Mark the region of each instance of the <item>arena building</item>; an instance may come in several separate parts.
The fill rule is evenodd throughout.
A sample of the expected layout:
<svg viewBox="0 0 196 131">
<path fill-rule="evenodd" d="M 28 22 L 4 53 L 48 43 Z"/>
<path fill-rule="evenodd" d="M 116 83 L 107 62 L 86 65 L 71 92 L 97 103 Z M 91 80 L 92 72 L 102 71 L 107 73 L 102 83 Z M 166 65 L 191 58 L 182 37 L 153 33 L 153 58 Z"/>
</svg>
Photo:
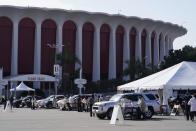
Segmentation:
<svg viewBox="0 0 196 131">
<path fill-rule="evenodd" d="M 43 74 L 52 75 L 51 69 L 52 69 L 54 63 L 49 59 L 56 54 L 64 53 L 64 49 L 62 45 L 69 44 L 70 46 L 70 52 L 75 53 L 82 63 L 83 72 L 88 80 L 98 81 L 97 80 L 118 78 L 126 66 L 125 61 L 128 60 L 133 60 L 137 57 L 142 61 L 144 65 L 151 63 L 156 66 L 161 61 L 162 61 L 165 55 L 168 55 L 168 51 L 173 48 L 173 42 L 176 38 L 186 34 L 187 30 L 184 28 L 175 24 L 143 18 L 125 16 L 120 14 L 112 15 L 104 13 L 92 13 L 84 11 L 78 11 L 58 9 L 54 9 L 31 7 L 0 6 L 0 67 L 3 67 L 4 72 L 4 76 L 13 76 L 23 74 Z M 70 71 L 72 72 L 80 66 L 76 64 L 71 67 Z M 57 44 L 56 48 L 49 48 L 48 44 Z"/>
</svg>

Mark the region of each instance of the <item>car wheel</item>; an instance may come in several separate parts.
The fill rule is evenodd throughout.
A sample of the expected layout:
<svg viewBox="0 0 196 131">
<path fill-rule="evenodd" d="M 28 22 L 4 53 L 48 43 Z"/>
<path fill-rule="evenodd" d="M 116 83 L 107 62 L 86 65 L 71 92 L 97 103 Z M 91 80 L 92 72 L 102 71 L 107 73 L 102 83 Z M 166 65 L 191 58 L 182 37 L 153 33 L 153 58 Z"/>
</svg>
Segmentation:
<svg viewBox="0 0 196 131">
<path fill-rule="evenodd" d="M 65 111 L 66 110 L 65 106 L 61 107 L 60 107 L 62 111 Z"/>
<path fill-rule="evenodd" d="M 113 110 L 113 108 L 110 108 L 107 112 L 107 118 L 110 120 L 112 116 Z"/>
<path fill-rule="evenodd" d="M 24 107 L 26 105 L 23 103 L 22 102 L 21 107 Z"/>
<path fill-rule="evenodd" d="M 97 117 L 100 119 L 104 119 L 106 116 L 106 114 L 97 114 Z"/>
<path fill-rule="evenodd" d="M 125 109 L 123 116 L 125 118 L 123 119 L 132 118 L 132 114 L 133 116 L 132 111 L 131 109 Z"/>
<path fill-rule="evenodd" d="M 16 108 L 19 108 L 21 106 L 18 104 L 16 104 Z"/>
<path fill-rule="evenodd" d="M 52 109 L 53 106 L 52 103 L 49 103 L 47 106 L 48 109 Z"/>
<path fill-rule="evenodd" d="M 152 118 L 153 114 L 153 109 L 149 109 L 146 113 L 145 111 L 145 118 L 148 119 Z"/>
</svg>

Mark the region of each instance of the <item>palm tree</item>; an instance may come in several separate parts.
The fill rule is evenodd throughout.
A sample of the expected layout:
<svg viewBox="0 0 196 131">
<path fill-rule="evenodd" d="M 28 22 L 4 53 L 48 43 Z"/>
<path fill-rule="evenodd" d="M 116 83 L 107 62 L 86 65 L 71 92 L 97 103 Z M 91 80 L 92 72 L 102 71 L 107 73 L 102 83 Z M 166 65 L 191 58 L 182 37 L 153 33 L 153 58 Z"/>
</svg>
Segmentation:
<svg viewBox="0 0 196 131">
<path fill-rule="evenodd" d="M 127 64 L 127 68 L 124 70 L 123 75 L 125 76 L 129 76 L 131 80 L 134 80 L 135 77 L 140 78 L 150 75 L 158 71 L 158 68 L 150 63 L 151 64 L 149 64 L 145 67 L 140 61 L 139 59 L 134 60 L 136 61 L 130 60 L 130 61 L 128 60 L 124 62 Z"/>
<path fill-rule="evenodd" d="M 132 60 L 128 60 L 124 62 L 127 64 L 127 68 L 123 71 L 123 75 L 125 76 L 129 76 L 131 80 L 135 80 L 134 79 L 136 75 L 139 79 L 142 75 L 142 71 L 143 73 L 144 67 L 142 63 L 141 63 L 139 59 L 134 60 L 136 61 Z"/>
<path fill-rule="evenodd" d="M 64 53 L 61 53 L 57 54 L 56 58 L 57 62 L 61 67 L 62 65 L 62 80 L 61 91 L 65 93 L 68 92 L 72 91 L 73 90 L 72 86 L 73 88 L 74 83 L 73 85 L 73 80 L 75 76 L 75 72 L 73 70 L 73 72 L 69 70 L 70 67 L 74 65 L 74 63 L 76 63 L 80 65 L 81 65 L 81 63 L 79 59 L 74 55 L 76 54 L 71 53 L 70 50 L 70 45 L 68 44 L 67 43 L 64 47 Z M 70 86 L 71 88 L 69 88 Z"/>
</svg>

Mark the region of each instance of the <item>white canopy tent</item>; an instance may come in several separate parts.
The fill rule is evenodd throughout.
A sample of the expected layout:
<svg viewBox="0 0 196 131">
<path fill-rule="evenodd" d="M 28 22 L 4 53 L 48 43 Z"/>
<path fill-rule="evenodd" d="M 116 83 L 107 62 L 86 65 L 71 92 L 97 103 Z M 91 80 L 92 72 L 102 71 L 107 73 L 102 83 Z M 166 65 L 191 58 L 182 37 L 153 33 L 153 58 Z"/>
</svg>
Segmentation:
<svg viewBox="0 0 196 131">
<path fill-rule="evenodd" d="M 172 94 L 174 89 L 175 90 L 196 90 L 196 62 L 182 62 L 178 64 L 166 69 L 151 75 L 146 77 L 129 83 L 119 86 L 118 85 L 118 90 L 134 90 L 138 91 L 147 90 L 162 90 L 163 98 L 163 104 L 166 105 L 168 104 L 167 100 Z"/>
<path fill-rule="evenodd" d="M 27 86 L 22 82 L 16 87 L 16 89 L 13 88 L 9 90 L 11 91 L 35 91 L 35 89 L 30 88 Z"/>
</svg>

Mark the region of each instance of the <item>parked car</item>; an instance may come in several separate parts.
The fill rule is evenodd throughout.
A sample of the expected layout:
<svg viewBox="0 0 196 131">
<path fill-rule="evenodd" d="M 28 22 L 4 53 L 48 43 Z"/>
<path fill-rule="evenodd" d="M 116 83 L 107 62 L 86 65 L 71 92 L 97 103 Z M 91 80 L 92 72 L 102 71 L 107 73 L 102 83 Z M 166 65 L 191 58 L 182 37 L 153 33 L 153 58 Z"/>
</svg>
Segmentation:
<svg viewBox="0 0 196 131">
<path fill-rule="evenodd" d="M 63 95 L 52 95 L 48 97 L 47 98 L 36 101 L 36 106 L 44 107 L 45 108 L 50 108 L 48 109 L 53 108 L 53 102 L 55 97 L 56 101 L 56 102 L 61 99 L 64 99 L 65 96 Z"/>
<path fill-rule="evenodd" d="M 23 107 L 27 106 L 25 107 L 31 107 L 31 102 L 32 96 L 28 96 L 24 98 L 23 97 L 21 104 L 22 108 Z M 43 97 L 35 95 L 35 99 L 38 100 L 43 99 Z"/>
<path fill-rule="evenodd" d="M 148 112 L 145 113 L 145 118 L 150 118 L 152 117 L 154 113 L 156 113 L 160 112 L 160 105 L 157 100 L 154 94 L 146 93 L 126 93 L 124 94 L 117 94 L 111 97 L 109 101 L 98 102 L 94 103 L 93 107 L 92 112 L 96 114 L 98 118 L 103 119 L 107 116 L 108 119 L 111 119 L 112 114 L 114 105 L 118 104 L 122 98 L 125 98 L 131 100 L 132 103 L 129 103 L 131 104 L 126 106 L 134 107 L 137 106 L 138 101 L 138 97 L 140 96 L 144 98 L 148 107 Z"/>
<path fill-rule="evenodd" d="M 57 101 L 57 103 L 58 107 L 62 110 L 66 110 L 68 108 L 66 104 L 69 102 L 69 98 L 64 98 L 64 99 Z M 70 103 L 70 105 L 72 108 L 72 110 L 76 110 L 77 106 L 77 100 L 79 97 L 79 95 L 74 95 L 70 98 L 72 99 L 72 103 Z M 92 96 L 92 94 L 81 94 L 80 96 L 83 100 L 83 98 L 87 98 Z"/>
<path fill-rule="evenodd" d="M 22 99 L 15 99 L 13 102 L 13 107 L 20 108 L 22 104 Z"/>
</svg>

